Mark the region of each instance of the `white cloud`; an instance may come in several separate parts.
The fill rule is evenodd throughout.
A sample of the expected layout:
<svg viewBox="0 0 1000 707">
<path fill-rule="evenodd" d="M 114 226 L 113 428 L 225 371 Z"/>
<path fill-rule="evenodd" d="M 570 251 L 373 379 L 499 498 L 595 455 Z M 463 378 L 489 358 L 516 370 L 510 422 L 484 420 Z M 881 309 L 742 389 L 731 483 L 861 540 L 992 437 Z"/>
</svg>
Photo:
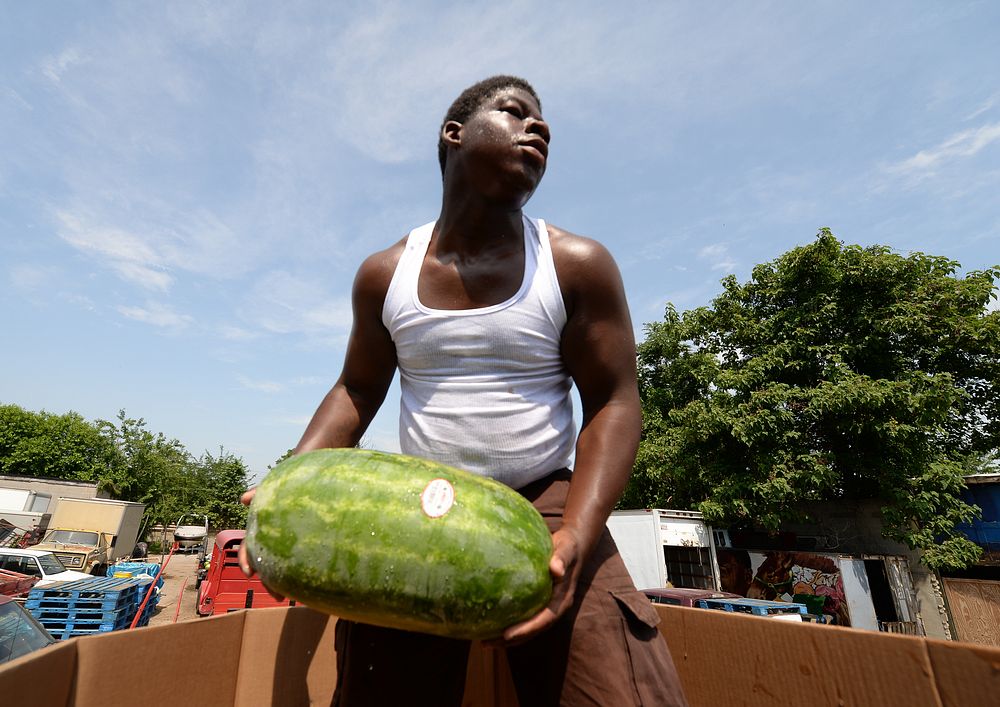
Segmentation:
<svg viewBox="0 0 1000 707">
<path fill-rule="evenodd" d="M 180 270 L 222 279 L 239 274 L 246 269 L 253 248 L 242 247 L 236 233 L 212 213 L 204 209 L 187 210 L 170 206 L 158 201 L 149 202 L 141 195 L 124 190 L 113 202 L 103 198 L 101 194 L 93 194 L 91 206 L 56 210 L 58 232 L 63 240 L 75 248 L 94 257 L 97 262 L 111 269 L 124 280 L 158 291 L 167 291 L 176 280 L 171 273 Z"/>
<path fill-rule="evenodd" d="M 716 243 L 701 248 L 698 253 L 699 258 L 710 261 L 710 268 L 714 271 L 722 271 L 726 273 L 733 272 L 739 264 L 729 255 L 727 244 L 721 243 Z"/>
<path fill-rule="evenodd" d="M 58 56 L 45 58 L 42 63 L 41 68 L 43 74 L 51 81 L 56 84 L 60 84 L 65 73 L 74 66 L 83 63 L 87 61 L 87 57 L 83 56 L 76 48 L 70 47 L 61 52 Z"/>
<path fill-rule="evenodd" d="M 305 428 L 311 420 L 312 415 L 302 415 L 300 416 L 288 416 L 273 418 L 273 421 L 277 423 L 296 427 Z"/>
<path fill-rule="evenodd" d="M 270 332 L 279 334 L 300 333 L 309 337 L 322 338 L 345 334 L 350 329 L 353 318 L 349 296 L 333 296 L 329 290 L 329 284 L 310 277 L 282 271 L 275 271 L 264 276 L 255 284 L 242 310 L 244 319 Z"/>
<path fill-rule="evenodd" d="M 260 334 L 246 329 L 242 327 L 231 325 L 225 325 L 219 328 L 219 334 L 225 339 L 231 341 L 249 341 L 259 338 Z"/>
<path fill-rule="evenodd" d="M 909 158 L 888 166 L 887 172 L 903 176 L 921 177 L 933 175 L 940 168 L 958 159 L 973 156 L 1000 139 L 1000 121 L 956 133 L 934 147 L 921 151 Z"/>
<path fill-rule="evenodd" d="M 53 266 L 41 265 L 21 264 L 12 266 L 9 270 L 9 281 L 13 288 L 26 292 L 30 292 L 49 287 L 59 276 L 59 269 Z"/>
<path fill-rule="evenodd" d="M 22 95 L 12 88 L 6 88 L 6 94 L 10 100 L 21 108 L 28 111 L 33 111 L 34 108 Z"/>
<path fill-rule="evenodd" d="M 242 387 L 253 391 L 268 393 L 276 393 L 283 392 L 286 388 L 283 384 L 271 381 L 256 381 L 242 375 L 238 375 L 237 378 Z"/>
<path fill-rule="evenodd" d="M 191 316 L 177 313 L 168 305 L 155 302 L 147 302 L 144 307 L 134 306 L 118 306 L 117 310 L 124 316 L 130 319 L 166 329 L 184 329 L 194 321 Z"/>
<path fill-rule="evenodd" d="M 68 243 L 79 250 L 91 255 L 114 270 L 124 279 L 149 289 L 166 291 L 174 279 L 163 269 L 165 259 L 144 239 L 136 234 L 117 228 L 91 222 L 87 217 L 66 211 L 57 211 L 56 215 L 59 222 L 59 235 Z"/>
<path fill-rule="evenodd" d="M 1000 100 L 1000 92 L 992 96 L 983 103 L 962 120 L 965 121 L 970 121 L 975 119 L 992 109 Z"/>
<path fill-rule="evenodd" d="M 320 376 L 303 376 L 295 378 L 292 382 L 293 385 L 298 386 L 312 387 L 319 386 L 330 386 L 333 381 L 330 377 Z"/>
</svg>

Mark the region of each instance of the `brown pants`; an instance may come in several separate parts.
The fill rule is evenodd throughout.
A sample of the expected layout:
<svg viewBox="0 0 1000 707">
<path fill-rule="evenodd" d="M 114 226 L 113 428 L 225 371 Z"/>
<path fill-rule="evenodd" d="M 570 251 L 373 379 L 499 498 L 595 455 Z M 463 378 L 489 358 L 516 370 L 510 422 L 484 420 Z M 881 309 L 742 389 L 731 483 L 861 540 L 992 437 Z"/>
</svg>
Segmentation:
<svg viewBox="0 0 1000 707">
<path fill-rule="evenodd" d="M 528 642 L 506 649 L 521 707 L 543 707 L 591 705 L 611 707 L 682 707 L 687 705 L 666 644 L 656 628 L 660 618 L 644 595 L 636 590 L 607 529 L 586 564 L 578 581 L 575 606 L 549 629 Z M 396 630 L 341 620 L 337 623 L 338 684 L 333 707 L 380 707 L 384 705 L 450 707 L 461 706 L 470 642 Z M 562 469 L 519 490 L 540 512 L 553 532 L 561 525 L 571 472 Z"/>
</svg>

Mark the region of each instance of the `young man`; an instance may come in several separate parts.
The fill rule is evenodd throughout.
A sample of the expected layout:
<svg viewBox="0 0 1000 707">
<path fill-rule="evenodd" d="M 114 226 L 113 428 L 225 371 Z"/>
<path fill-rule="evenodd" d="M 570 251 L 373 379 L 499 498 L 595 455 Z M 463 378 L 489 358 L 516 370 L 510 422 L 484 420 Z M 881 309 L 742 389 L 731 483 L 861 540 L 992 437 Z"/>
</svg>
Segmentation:
<svg viewBox="0 0 1000 707">
<path fill-rule="evenodd" d="M 341 377 L 322 401 L 295 451 L 356 445 L 379 408 L 397 368 L 401 377 L 400 441 L 402 452 L 447 463 L 506 482 L 533 502 L 553 530 L 552 574 L 555 586 L 551 604 L 534 617 L 507 630 L 503 638 L 522 707 L 537 705 L 686 705 L 651 604 L 634 587 L 604 524 L 629 477 L 641 427 L 632 329 L 620 275 L 610 253 L 598 243 L 523 215 L 522 210 L 545 173 L 550 133 L 534 89 L 522 79 L 498 75 L 467 88 L 449 109 L 440 131 L 439 155 L 443 176 L 441 216 L 361 265 L 353 289 L 354 322 Z M 337 626 L 339 683 L 334 705 L 460 705 L 469 643 L 340 621 Z M 576 436 L 571 399 L 571 384 L 576 383 L 583 406 L 582 428 Z M 575 469 L 567 470 L 575 446 Z"/>
</svg>

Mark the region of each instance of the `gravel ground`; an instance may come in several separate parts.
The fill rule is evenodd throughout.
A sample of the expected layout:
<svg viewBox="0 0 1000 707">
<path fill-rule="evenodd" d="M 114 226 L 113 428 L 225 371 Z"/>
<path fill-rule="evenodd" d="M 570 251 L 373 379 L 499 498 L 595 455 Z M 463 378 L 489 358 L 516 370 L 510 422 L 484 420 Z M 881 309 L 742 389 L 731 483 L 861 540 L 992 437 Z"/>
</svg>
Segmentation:
<svg viewBox="0 0 1000 707">
<path fill-rule="evenodd" d="M 160 593 L 160 599 L 148 625 L 153 626 L 199 619 L 196 609 L 197 600 L 196 577 L 198 555 L 194 553 L 188 554 L 175 554 L 168 560 L 165 556 L 162 561 L 166 563 L 163 574 L 164 583 Z M 150 555 L 148 560 L 160 562 L 160 555 Z"/>
</svg>

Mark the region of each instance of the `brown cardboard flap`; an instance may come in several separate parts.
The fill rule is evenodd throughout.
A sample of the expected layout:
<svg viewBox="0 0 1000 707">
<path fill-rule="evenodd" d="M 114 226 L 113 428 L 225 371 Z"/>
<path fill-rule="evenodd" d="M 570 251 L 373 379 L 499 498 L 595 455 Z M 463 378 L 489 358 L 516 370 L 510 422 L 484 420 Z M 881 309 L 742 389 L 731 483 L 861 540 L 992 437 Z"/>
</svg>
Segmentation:
<svg viewBox="0 0 1000 707">
<path fill-rule="evenodd" d="M 477 641 L 472 643 L 467 671 L 465 690 L 461 707 L 518 707 L 519 703 L 504 650 L 486 647 Z"/>
<path fill-rule="evenodd" d="M 942 703 L 946 707 L 996 707 L 1000 702 L 1000 649 L 971 644 L 929 640 L 926 643 Z"/>
<path fill-rule="evenodd" d="M 55 644 L 0 666 L 0 681 L 0 703 L 5 705 L 22 706 L 68 707 L 72 705 L 71 698 L 76 669 L 77 649 L 76 640 Z"/>
<path fill-rule="evenodd" d="M 45 706 L 49 707 L 235 707 L 329 705 L 335 685 L 334 618 L 300 607 L 241 611 L 218 617 L 70 640 L 0 666 L 0 704 Z M 983 707 L 1000 703 L 1000 649 L 842 628 L 793 623 L 710 610 L 655 605 L 665 635 L 692 707 L 790 707 L 840 705 L 847 707 Z M 504 654 L 475 645 L 470 660 L 464 707 L 512 707 L 516 700 Z"/>
<path fill-rule="evenodd" d="M 235 707 L 249 707 L 280 705 L 329 705 L 336 685 L 336 656 L 334 644 L 334 632 L 336 618 L 303 607 L 255 609 L 246 613 L 239 673 L 236 682 Z"/>
<path fill-rule="evenodd" d="M 77 639 L 77 666 L 73 706 L 128 707 L 162 705 L 185 707 L 227 706 L 234 703 L 236 679 L 239 667 L 245 612 L 241 611 L 222 616 L 175 624 L 119 631 Z"/>
<path fill-rule="evenodd" d="M 909 707 L 941 707 L 924 639 L 802 623 L 702 609 L 656 605 L 663 620 L 659 628 L 665 636 L 692 707 L 713 707 L 738 704 L 744 707 L 800 707 L 804 705 L 905 705 Z"/>
</svg>

